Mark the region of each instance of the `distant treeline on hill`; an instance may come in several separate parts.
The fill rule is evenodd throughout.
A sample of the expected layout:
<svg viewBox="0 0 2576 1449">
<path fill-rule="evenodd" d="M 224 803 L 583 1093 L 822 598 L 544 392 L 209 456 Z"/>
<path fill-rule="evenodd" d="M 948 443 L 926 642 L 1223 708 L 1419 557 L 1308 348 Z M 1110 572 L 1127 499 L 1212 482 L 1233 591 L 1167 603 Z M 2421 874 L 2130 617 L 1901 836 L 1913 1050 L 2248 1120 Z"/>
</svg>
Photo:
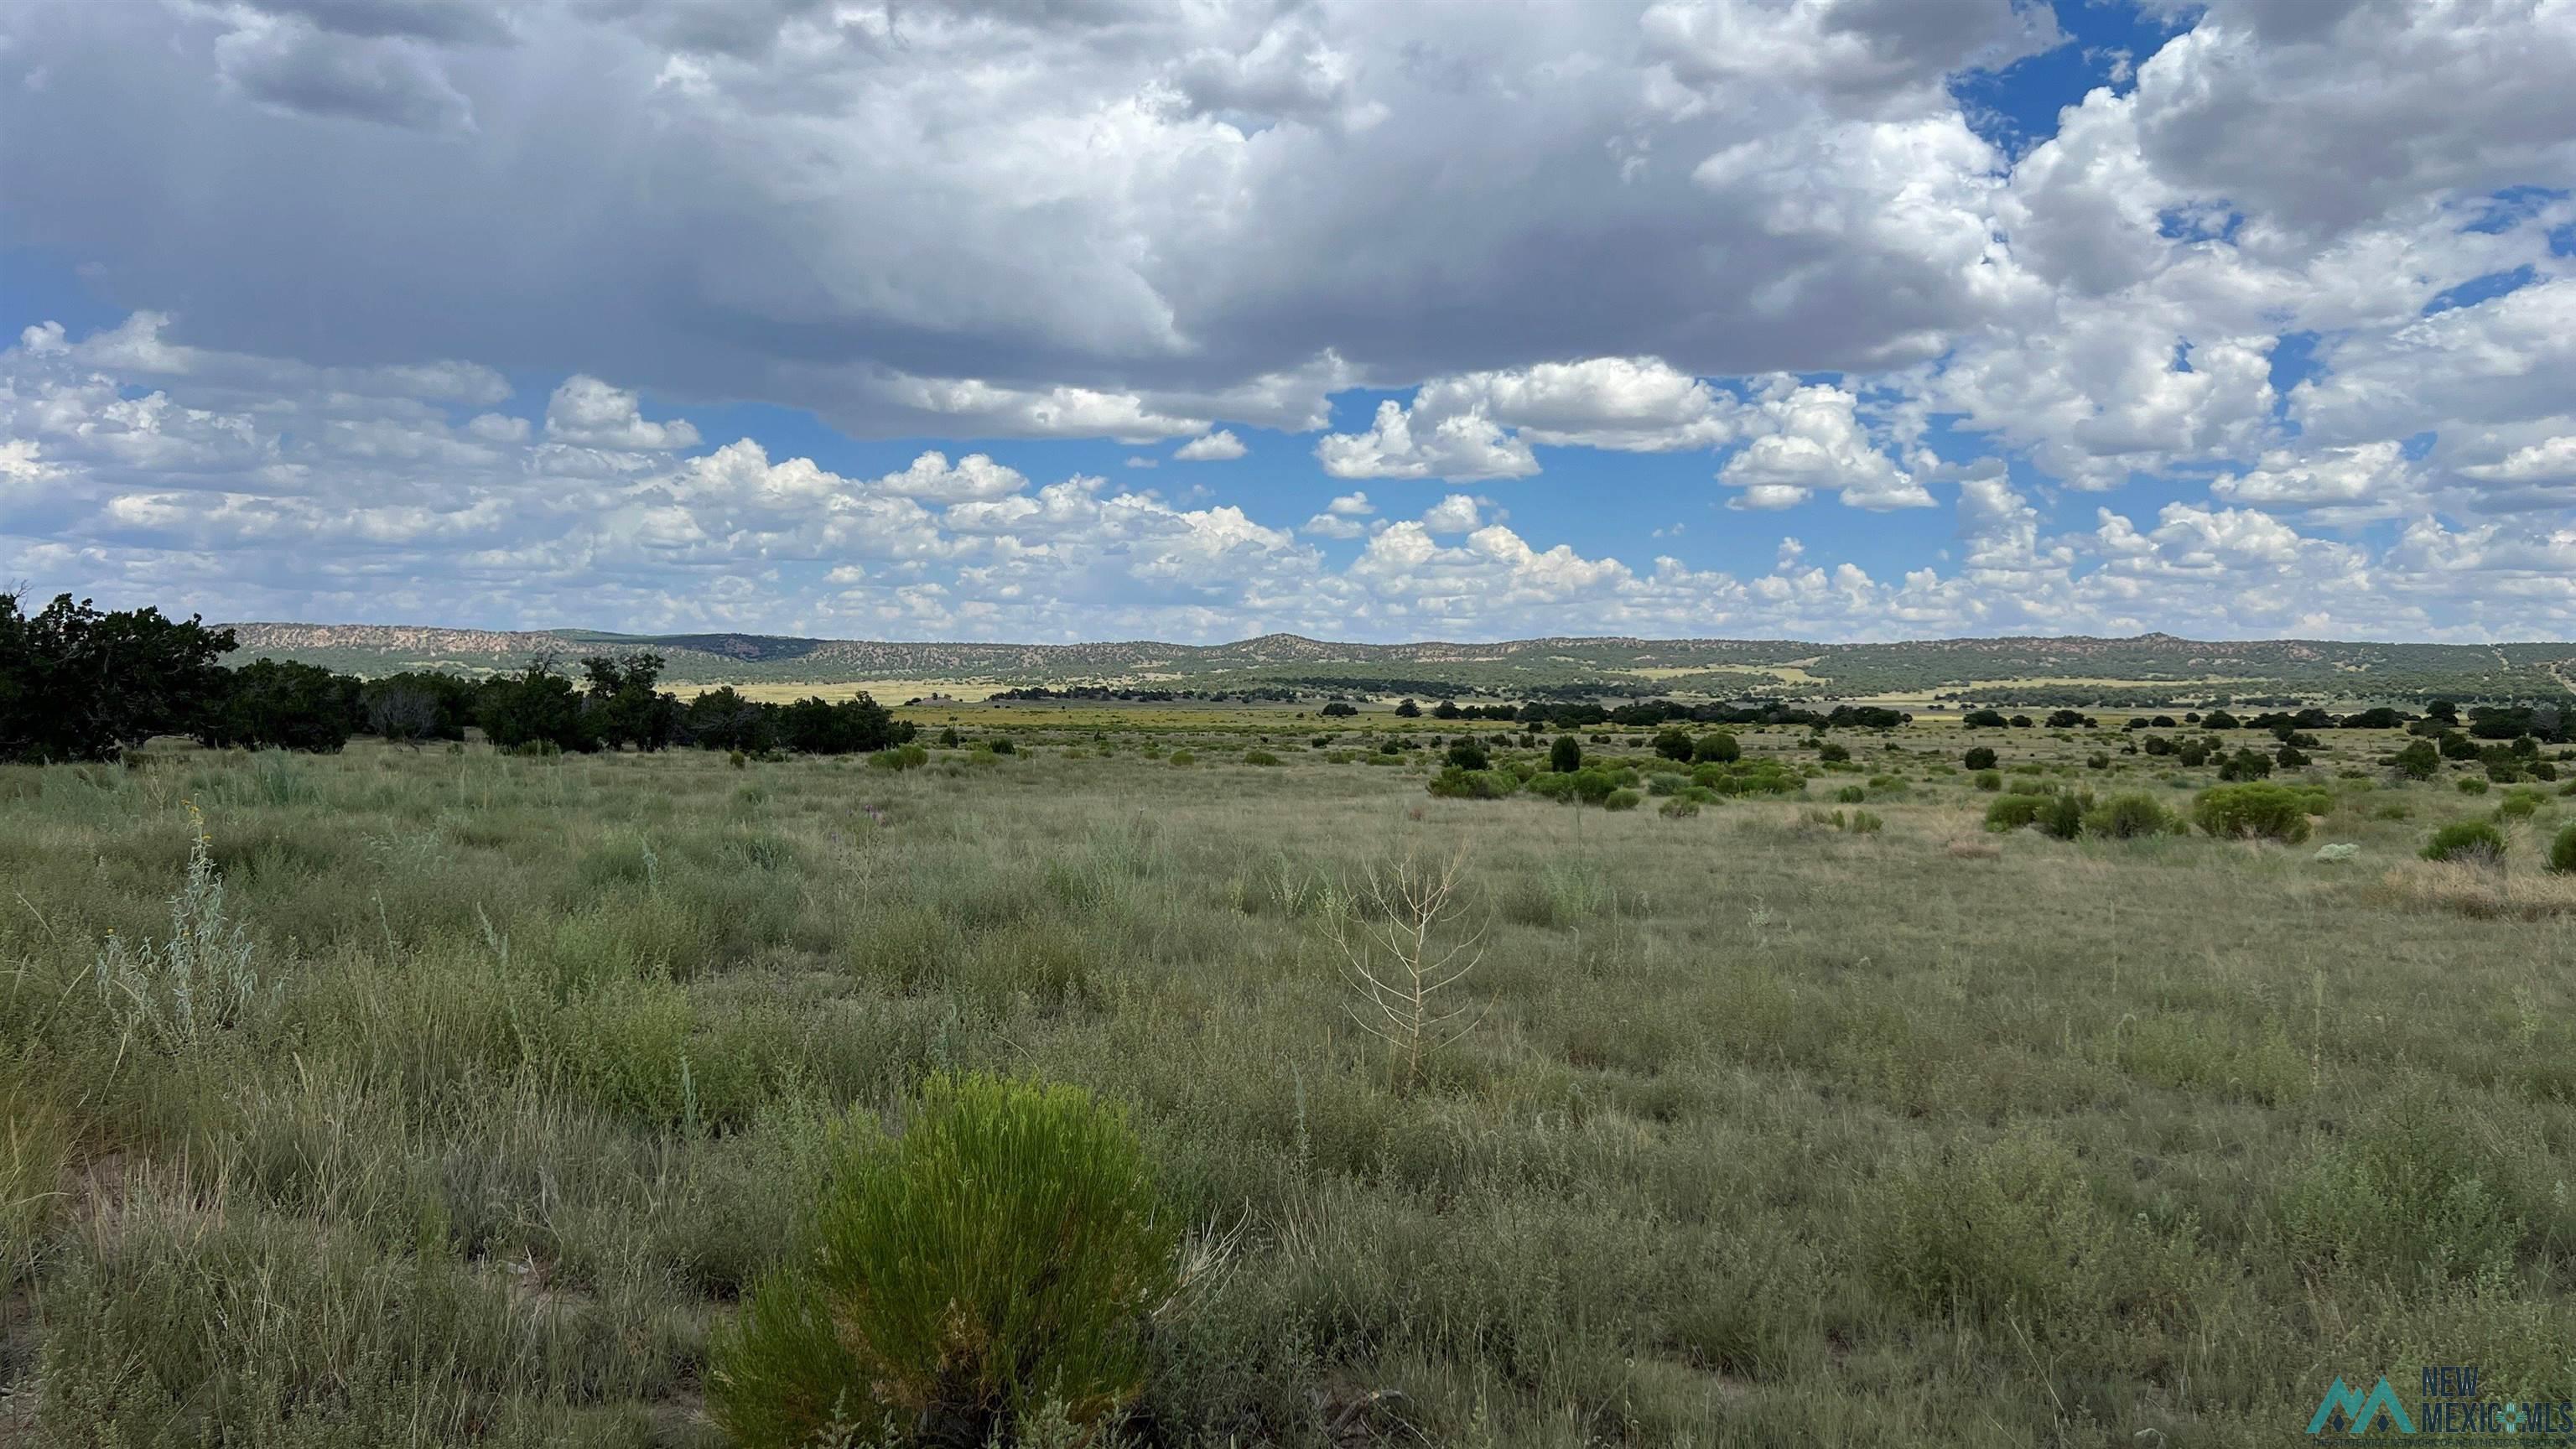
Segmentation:
<svg viewBox="0 0 2576 1449">
<path fill-rule="evenodd" d="M 837 702 L 817 696 L 782 705 L 746 700 L 730 687 L 700 693 L 686 703 L 657 687 L 664 661 L 651 652 L 584 658 L 579 682 L 542 658 L 513 674 L 477 679 L 420 670 L 367 680 L 308 664 L 263 658 L 233 670 L 218 661 L 237 646 L 233 632 L 167 618 L 154 609 L 110 613 L 65 594 L 31 615 L 14 595 L 0 594 L 0 759 L 38 762 L 111 759 L 157 735 L 188 735 L 210 746 L 336 751 L 360 733 L 398 741 L 462 740 L 471 724 L 499 747 L 535 753 L 691 745 L 711 749 L 839 754 L 880 751 L 910 741 L 915 730 L 864 693 Z"/>
<path fill-rule="evenodd" d="M 1293 702 L 1302 696 L 1295 690 L 1275 687 L 1257 687 L 1216 690 L 1141 688 L 1124 686 L 1074 685 L 1058 688 L 1042 686 L 1023 686 L 1001 690 L 987 696 L 988 700 L 1012 702 L 1078 701 L 1134 703 L 1201 702 Z"/>
<path fill-rule="evenodd" d="M 1884 707 L 1843 705 L 1824 712 L 1778 702 L 1730 705 L 1717 703 L 1688 704 L 1668 699 L 1645 699 L 1611 707 L 1592 702 L 1533 700 L 1522 704 L 1464 705 L 1443 698 L 1430 712 L 1433 719 L 1510 722 L 1568 728 L 1608 725 L 1641 729 L 1678 721 L 1746 725 L 1803 726 L 1815 728 L 1892 728 L 1911 721 L 1912 715 Z"/>
</svg>

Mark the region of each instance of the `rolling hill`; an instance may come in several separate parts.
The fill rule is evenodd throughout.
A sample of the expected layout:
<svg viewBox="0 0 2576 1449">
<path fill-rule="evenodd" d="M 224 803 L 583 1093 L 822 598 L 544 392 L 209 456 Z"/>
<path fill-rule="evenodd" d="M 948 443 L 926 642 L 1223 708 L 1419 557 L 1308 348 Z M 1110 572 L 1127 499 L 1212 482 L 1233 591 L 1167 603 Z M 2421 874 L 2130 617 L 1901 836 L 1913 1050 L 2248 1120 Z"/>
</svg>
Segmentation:
<svg viewBox="0 0 2576 1449">
<path fill-rule="evenodd" d="M 2019 637 L 1849 644 L 1762 640 L 1559 637 L 1484 643 L 1352 644 L 1275 634 L 1214 646 L 1135 641 L 1061 645 L 885 642 L 729 633 L 626 635 L 576 629 L 518 632 L 427 627 L 250 622 L 230 625 L 240 641 L 235 663 L 270 656 L 371 676 L 421 668 L 480 675 L 514 670 L 541 656 L 569 664 L 583 655 L 648 650 L 664 655 L 667 679 L 682 685 L 907 681 L 1020 685 L 1141 684 L 1200 690 L 1284 685 L 1365 692 L 1508 694 L 1598 688 L 1601 692 L 1820 697 L 1946 695 L 2031 704 L 2134 703 L 2211 697 L 2541 699 L 2576 695 L 2576 643 L 2461 645 L 2309 641 L 2196 641 L 2158 633 L 2127 638 Z"/>
</svg>

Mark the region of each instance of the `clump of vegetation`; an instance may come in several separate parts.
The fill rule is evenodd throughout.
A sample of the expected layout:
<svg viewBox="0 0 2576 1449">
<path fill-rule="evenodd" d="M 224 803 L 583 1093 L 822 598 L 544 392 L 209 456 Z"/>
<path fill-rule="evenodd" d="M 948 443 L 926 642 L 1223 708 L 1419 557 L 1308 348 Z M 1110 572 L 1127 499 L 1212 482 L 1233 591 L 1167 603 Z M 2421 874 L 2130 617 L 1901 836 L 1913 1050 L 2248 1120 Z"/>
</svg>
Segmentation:
<svg viewBox="0 0 2576 1449">
<path fill-rule="evenodd" d="M 148 939 L 133 947 L 111 932 L 92 966 L 92 981 L 101 1000 L 122 1031 L 123 1044 L 163 1051 L 182 1051 L 211 1042 L 218 1034 L 259 1026 L 278 999 L 279 983 L 263 981 L 253 961 L 254 948 L 241 925 L 226 913 L 223 883 L 212 861 L 202 815 L 190 805 L 193 838 L 181 890 L 170 901 L 170 934 L 158 942 Z"/>
<path fill-rule="evenodd" d="M 1571 774 L 1582 768 L 1583 754 L 1580 742 L 1571 735 L 1561 735 L 1552 743 L 1549 759 L 1549 768 L 1552 773 Z"/>
<path fill-rule="evenodd" d="M 1279 766 L 1283 763 L 1279 756 L 1266 750 L 1255 749 L 1246 751 L 1243 757 L 1243 762 L 1248 765 L 1266 767 Z"/>
<path fill-rule="evenodd" d="M 2549 848 L 2545 858 L 2546 870 L 2557 874 L 2576 874 L 2576 821 L 2571 821 L 2560 829 Z"/>
<path fill-rule="evenodd" d="M 2220 765 L 2220 779 L 2233 782 L 2249 782 L 2267 779 L 2274 770 L 2274 761 L 2260 752 L 2249 748 L 2242 748 Z"/>
<path fill-rule="evenodd" d="M 1468 769 L 1453 763 L 1446 766 L 1427 783 L 1427 792 L 1434 797 L 1460 799 L 1502 799 L 1515 792 L 1519 783 L 1506 773 L 1484 769 Z"/>
<path fill-rule="evenodd" d="M 2420 852 L 2422 858 L 2432 861 L 2486 863 L 2500 859 L 2507 850 L 2507 839 L 2494 824 L 2484 821 L 2463 821 L 2440 827 Z"/>
<path fill-rule="evenodd" d="M 1998 754 L 1992 747 L 1978 746 L 1965 751 L 1962 762 L 1965 769 L 1974 772 L 1994 771 L 1998 762 Z"/>
<path fill-rule="evenodd" d="M 2085 834 L 2115 839 L 2138 839 L 2173 833 L 2184 828 L 2183 822 L 2152 796 L 2136 793 L 2113 795 L 2085 814 L 2083 826 Z"/>
<path fill-rule="evenodd" d="M 2330 803 L 2323 792 L 2266 784 L 2241 784 L 2215 787 L 2201 793 L 2194 805 L 2193 822 L 2209 835 L 2230 838 L 2268 839 L 2287 844 L 2303 843 L 2310 835 L 2309 816 L 2324 813 Z"/>
<path fill-rule="evenodd" d="M 759 1279 L 739 1319 L 713 1343 L 709 1410 L 739 1444 L 802 1445 L 891 1413 L 906 1436 L 932 1443 L 980 1445 L 1047 1410 L 1098 1432 L 1133 1402 L 1145 1385 L 1145 1321 L 1175 1294 L 1177 1241 L 1140 1143 L 1120 1112 L 1078 1089 L 975 1076 L 932 1078 L 902 1136 L 848 1146 L 787 1260 Z"/>
<path fill-rule="evenodd" d="M 1684 758 L 1693 763 L 1733 764 L 1742 758 L 1741 743 L 1734 734 L 1722 730 L 1705 734 L 1690 743 L 1689 753 Z"/>
</svg>

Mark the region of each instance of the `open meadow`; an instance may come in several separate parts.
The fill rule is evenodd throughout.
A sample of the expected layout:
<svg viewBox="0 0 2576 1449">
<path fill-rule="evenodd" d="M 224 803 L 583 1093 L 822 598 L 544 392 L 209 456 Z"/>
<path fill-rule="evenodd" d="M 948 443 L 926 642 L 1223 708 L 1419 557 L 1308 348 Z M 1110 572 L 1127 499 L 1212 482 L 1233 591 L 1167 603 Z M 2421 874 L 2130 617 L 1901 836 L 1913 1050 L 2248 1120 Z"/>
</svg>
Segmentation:
<svg viewBox="0 0 2576 1449">
<path fill-rule="evenodd" d="M 1472 731 L 1497 767 L 1545 765 L 1552 739 L 1501 726 L 1236 715 L 958 710 L 915 712 L 927 758 L 734 759 L 706 750 L 543 757 L 364 740 L 322 757 L 156 743 L 132 763 L 0 767 L 1 1444 L 718 1444 L 708 1364 L 753 1287 L 792 1250 L 840 1143 L 900 1129 L 926 1080 L 977 1071 L 1081 1087 L 1127 1109 L 1191 1281 L 1150 1315 L 1137 1402 L 1115 1440 L 1149 1445 L 2280 1445 L 2303 1437 L 2326 1383 L 2474 1363 L 2497 1396 L 2560 1401 L 2576 1384 L 2576 877 L 2544 870 L 2576 807 L 2563 786 L 2406 779 L 2385 763 L 2405 734 L 2331 729 L 2271 783 L 2303 785 L 2296 843 L 2164 828 L 2048 834 L 2049 799 L 2138 794 L 2184 816 L 2215 774 L 2127 749 L 2137 731 L 1836 729 L 1837 762 L 1796 729 L 1740 729 L 1743 769 L 1695 777 L 1635 729 L 1577 732 L 1614 794 L 1443 799 L 1428 791 L 1446 744 Z M 1433 994 L 1419 1044 L 1369 994 L 1405 977 L 1405 868 L 1455 885 L 1421 939 L 1465 972 Z M 2507 848 L 2418 858 L 2439 826 L 2491 821 Z M 854 1411 L 839 1443 L 876 1443 L 877 1419 Z M 1961 764 L 1980 741 L 2001 756 L 1988 780 Z M 1986 828 L 2012 798 L 2035 828 Z"/>
</svg>

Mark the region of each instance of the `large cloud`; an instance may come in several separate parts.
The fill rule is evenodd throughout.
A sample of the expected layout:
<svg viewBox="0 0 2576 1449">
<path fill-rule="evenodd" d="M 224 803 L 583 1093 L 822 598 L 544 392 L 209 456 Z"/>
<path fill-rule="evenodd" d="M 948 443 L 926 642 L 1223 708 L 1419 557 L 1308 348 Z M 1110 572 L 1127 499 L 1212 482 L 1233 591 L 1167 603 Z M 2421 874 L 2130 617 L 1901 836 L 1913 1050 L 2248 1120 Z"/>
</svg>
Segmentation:
<svg viewBox="0 0 2576 1449">
<path fill-rule="evenodd" d="M 29 315 L 0 385 L 0 490 L 18 573 L 143 570 L 292 613 L 367 612 L 556 580 L 564 594 L 490 606 L 541 618 L 837 620 L 921 633 L 1296 625 L 1353 630 L 1839 626 L 1843 631 L 2346 620 L 2358 631 L 2512 628 L 2474 589 L 2495 584 L 2556 628 L 2566 597 L 2539 580 L 2576 498 L 2571 292 L 2576 286 L 2576 5 L 2564 0 L 2145 0 L 2171 34 L 2131 63 L 2079 52 L 2037 0 L 1300 0 L 174 0 L 0 9 L 0 122 L 11 173 L 0 246 L 68 263 L 126 322 L 78 331 Z M 1739 532 L 1771 509 L 1955 507 L 1961 547 L 1890 582 L 1796 559 L 1755 578 L 1537 540 L 1530 493 L 1645 475 L 1688 478 Z M 952 440 L 862 479 L 688 422 L 740 401 L 807 409 L 852 436 Z M 1197 461 L 1189 505 L 1083 478 L 1025 478 L 1012 440 L 1097 438 Z M 1971 95 L 2083 68 L 2101 79 L 2015 154 Z M 1268 505 L 1288 458 L 1332 478 L 1384 481 L 1354 506 Z M 1474 481 L 1496 501 L 1441 502 L 1445 483 Z M 2311 592 L 2258 587 L 2261 569 L 2289 569 Z"/>
</svg>

